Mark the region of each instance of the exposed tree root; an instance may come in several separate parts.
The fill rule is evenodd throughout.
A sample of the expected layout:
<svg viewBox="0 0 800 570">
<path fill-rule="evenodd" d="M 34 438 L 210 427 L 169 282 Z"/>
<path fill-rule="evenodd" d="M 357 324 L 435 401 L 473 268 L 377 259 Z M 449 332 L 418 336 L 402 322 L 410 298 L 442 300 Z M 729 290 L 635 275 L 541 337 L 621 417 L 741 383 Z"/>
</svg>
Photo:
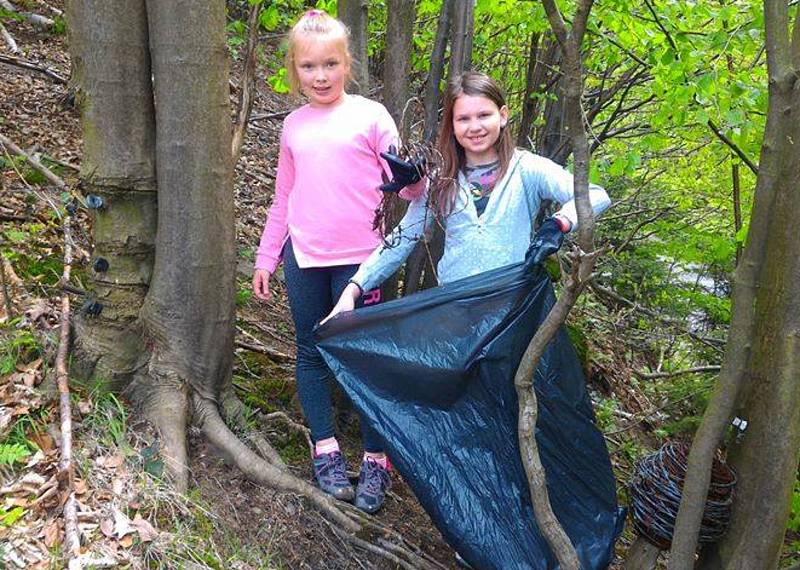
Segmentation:
<svg viewBox="0 0 800 570">
<path fill-rule="evenodd" d="M 314 447 L 313 443 L 311 439 L 310 430 L 306 427 L 292 420 L 286 413 L 278 411 L 279 412 L 273 412 L 266 414 L 260 413 L 259 418 L 266 422 L 270 422 L 273 420 L 281 420 L 292 430 L 304 436 L 310 451 L 313 453 Z"/>
<path fill-rule="evenodd" d="M 161 435 L 162 443 L 161 453 L 168 473 L 172 478 L 176 491 L 182 494 L 188 492 L 189 482 L 188 455 L 186 432 L 188 421 L 188 409 L 189 403 L 185 391 L 171 383 L 168 388 L 161 384 L 151 387 L 147 405 L 143 406 L 144 413 L 155 426 Z M 155 376 L 161 378 L 163 374 Z"/>
<path fill-rule="evenodd" d="M 195 395 L 193 400 L 196 422 L 209 441 L 228 454 L 237 467 L 253 480 L 284 491 L 299 493 L 310 500 L 324 515 L 351 533 L 361 531 L 361 526 L 349 518 L 338 508 L 335 500 L 316 488 L 261 458 L 240 441 L 224 422 L 214 403 Z"/>
<path fill-rule="evenodd" d="M 266 484 L 278 490 L 297 493 L 309 500 L 324 516 L 335 533 L 355 546 L 383 557 L 405 568 L 420 568 L 424 570 L 441 570 L 443 566 L 410 543 L 399 533 L 379 523 L 350 504 L 339 502 L 289 472 L 273 448 L 264 440 L 257 445 L 258 451 L 267 457 L 262 458 L 245 445 L 228 427 L 219 412 L 216 404 L 195 394 L 193 398 L 194 420 L 211 443 L 225 453 L 236 466 L 252 480 Z M 391 537 L 395 542 L 384 541 L 384 546 L 379 546 L 355 535 L 369 528 L 383 537 Z"/>
<path fill-rule="evenodd" d="M 358 547 L 388 559 L 395 564 L 407 570 L 415 570 L 416 567 L 388 550 L 352 535 L 347 534 L 336 527 L 331 526 L 334 533 Z"/>
</svg>

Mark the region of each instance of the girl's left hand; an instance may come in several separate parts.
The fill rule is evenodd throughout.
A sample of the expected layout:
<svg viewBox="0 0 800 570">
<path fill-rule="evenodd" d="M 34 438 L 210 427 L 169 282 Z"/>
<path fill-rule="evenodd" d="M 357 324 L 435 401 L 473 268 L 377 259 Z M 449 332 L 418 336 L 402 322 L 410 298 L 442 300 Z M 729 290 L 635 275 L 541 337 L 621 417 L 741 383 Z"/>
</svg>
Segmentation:
<svg viewBox="0 0 800 570">
<path fill-rule="evenodd" d="M 347 285 L 339 299 L 328 316 L 327 316 L 320 322 L 320 326 L 324 324 L 336 315 L 340 313 L 354 310 L 355 306 L 355 302 L 361 294 L 359 286 L 352 282 Z"/>
</svg>

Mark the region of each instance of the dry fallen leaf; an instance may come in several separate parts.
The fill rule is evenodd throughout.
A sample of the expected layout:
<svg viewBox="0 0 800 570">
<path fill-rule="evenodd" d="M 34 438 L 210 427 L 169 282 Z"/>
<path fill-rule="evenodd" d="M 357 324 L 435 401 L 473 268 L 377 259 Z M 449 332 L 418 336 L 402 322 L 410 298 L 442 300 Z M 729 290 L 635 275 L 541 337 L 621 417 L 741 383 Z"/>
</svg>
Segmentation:
<svg viewBox="0 0 800 570">
<path fill-rule="evenodd" d="M 122 546 L 127 549 L 131 547 L 133 543 L 133 536 L 129 534 L 125 536 L 118 540 L 118 543 Z"/>
<path fill-rule="evenodd" d="M 107 456 L 104 463 L 105 467 L 112 468 L 116 468 L 123 464 L 124 458 L 122 454 L 118 453 L 110 456 Z"/>
<path fill-rule="evenodd" d="M 25 311 L 25 315 L 31 322 L 35 322 L 44 315 L 50 313 L 50 308 L 48 305 L 46 300 L 42 299 L 34 299 L 29 304 Z"/>
<path fill-rule="evenodd" d="M 87 484 L 84 480 L 80 479 L 74 479 L 74 488 L 76 495 L 81 495 L 87 492 Z"/>
<path fill-rule="evenodd" d="M 38 358 L 33 361 L 28 363 L 22 363 L 24 364 L 17 363 L 16 368 L 19 372 L 29 372 L 37 370 L 42 364 L 43 360 L 42 358 Z"/>
<path fill-rule="evenodd" d="M 141 542 L 149 542 L 158 537 L 158 531 L 152 526 L 150 522 L 143 518 L 137 513 L 131 524 L 138 531 Z"/>
<path fill-rule="evenodd" d="M 117 538 L 121 538 L 136 531 L 131 525 L 130 519 L 121 511 L 115 507 L 113 508 L 114 522 L 114 533 Z"/>
<path fill-rule="evenodd" d="M 45 524 L 43 529 L 44 543 L 48 548 L 52 548 L 60 542 L 60 535 L 59 522 L 56 520 L 52 520 Z"/>
<path fill-rule="evenodd" d="M 114 522 L 110 519 L 103 519 L 100 524 L 100 529 L 103 535 L 107 537 L 113 537 L 114 533 Z"/>
<path fill-rule="evenodd" d="M 78 410 L 80 414 L 85 416 L 91 413 L 93 406 L 91 400 L 80 400 L 77 405 Z"/>
</svg>

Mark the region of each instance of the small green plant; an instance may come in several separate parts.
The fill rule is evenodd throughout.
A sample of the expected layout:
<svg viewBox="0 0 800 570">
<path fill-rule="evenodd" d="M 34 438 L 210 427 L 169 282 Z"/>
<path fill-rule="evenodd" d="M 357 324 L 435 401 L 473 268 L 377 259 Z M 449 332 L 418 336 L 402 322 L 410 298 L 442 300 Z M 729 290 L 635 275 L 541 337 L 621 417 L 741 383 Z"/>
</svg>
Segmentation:
<svg viewBox="0 0 800 570">
<path fill-rule="evenodd" d="M 253 295 L 252 290 L 248 288 L 242 288 L 237 291 L 235 301 L 236 307 L 244 307 Z"/>
<path fill-rule="evenodd" d="M 29 331 L 22 329 L 14 329 L 9 336 L 9 338 L 0 345 L 0 375 L 4 375 L 12 373 L 19 363 L 27 363 L 33 361 L 41 355 L 41 345 L 34 335 Z"/>
<path fill-rule="evenodd" d="M 85 417 L 82 423 L 86 429 L 99 431 L 102 435 L 101 440 L 110 447 L 114 446 L 121 447 L 126 443 L 125 436 L 127 425 L 127 412 L 122 402 L 111 391 L 100 394 L 93 394 L 97 399 L 91 413 Z"/>
<path fill-rule="evenodd" d="M 617 400 L 613 398 L 605 398 L 596 404 L 595 409 L 597 424 L 601 431 L 605 432 L 614 429 L 616 425 L 614 417 L 614 413 L 619 404 Z"/>
<path fill-rule="evenodd" d="M 31 455 L 31 451 L 28 446 L 20 443 L 0 443 L 0 465 L 12 467 L 17 463 L 23 462 L 27 457 Z"/>
</svg>

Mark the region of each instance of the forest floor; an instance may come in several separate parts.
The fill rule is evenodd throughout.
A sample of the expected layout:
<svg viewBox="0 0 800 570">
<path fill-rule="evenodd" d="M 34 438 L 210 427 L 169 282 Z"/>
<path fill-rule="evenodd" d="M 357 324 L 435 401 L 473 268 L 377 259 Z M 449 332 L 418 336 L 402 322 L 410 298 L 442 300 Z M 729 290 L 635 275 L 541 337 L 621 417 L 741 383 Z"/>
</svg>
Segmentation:
<svg viewBox="0 0 800 570">
<path fill-rule="evenodd" d="M 164 466 L 158 458 L 157 435 L 116 397 L 88 386 L 73 387 L 76 433 L 77 490 L 85 556 L 98 567 L 165 568 L 268 568 L 317 569 L 394 568 L 388 561 L 354 548 L 336 536 L 322 517 L 297 496 L 277 492 L 250 482 L 195 433 L 191 433 L 191 492 L 179 497 L 158 480 Z M 54 476 L 58 459 L 58 413 L 52 390 L 60 292 L 54 287 L 60 278 L 63 236 L 55 207 L 62 198 L 41 186 L 38 173 L 2 154 L 0 223 L 6 291 L 0 306 L 0 445 L 0 497 L 0 568 L 57 568 L 61 563 L 60 540 L 64 530 L 59 514 L 65 497 L 59 496 Z M 281 411 L 295 422 L 302 423 L 293 383 L 293 329 L 279 273 L 271 302 L 260 303 L 251 296 L 249 287 L 253 256 L 272 195 L 281 119 L 297 102 L 273 93 L 260 76 L 253 114 L 235 176 L 238 251 L 237 348 L 233 383 L 251 413 L 250 424 L 265 433 L 297 476 L 312 478 L 306 439 L 282 422 L 265 419 L 266 414 Z M 629 383 L 637 356 L 615 338 L 618 323 L 613 314 L 592 322 L 597 303 L 580 308 L 593 330 L 585 330 L 582 352 L 595 354 L 585 369 L 598 407 L 598 419 L 607 436 L 622 498 L 636 458 L 657 444 L 650 420 L 662 401 Z M 78 112 L 67 99 L 67 87 L 41 73 L 2 64 L 4 81 L 0 82 L 0 132 L 38 157 L 58 175 L 75 185 L 81 160 L 81 132 Z M 399 532 L 449 568 L 457 568 L 454 555 L 404 482 L 395 474 L 392 492 L 377 520 Z M 69 58 L 64 35 L 48 35 L 20 23 L 9 28 L 25 54 L 18 56 L 69 77 Z M 78 214 L 74 284 L 84 289 L 91 248 L 89 218 Z M 349 420 L 344 427 L 344 446 L 353 468 L 359 455 L 357 430 Z M 616 549 L 621 557 L 631 542 L 630 531 L 626 531 Z M 239 86 L 240 65 L 234 60 L 231 85 Z M 231 94 L 233 106 L 239 93 L 236 87 Z M 4 43 L 0 55 L 12 55 Z"/>
</svg>

